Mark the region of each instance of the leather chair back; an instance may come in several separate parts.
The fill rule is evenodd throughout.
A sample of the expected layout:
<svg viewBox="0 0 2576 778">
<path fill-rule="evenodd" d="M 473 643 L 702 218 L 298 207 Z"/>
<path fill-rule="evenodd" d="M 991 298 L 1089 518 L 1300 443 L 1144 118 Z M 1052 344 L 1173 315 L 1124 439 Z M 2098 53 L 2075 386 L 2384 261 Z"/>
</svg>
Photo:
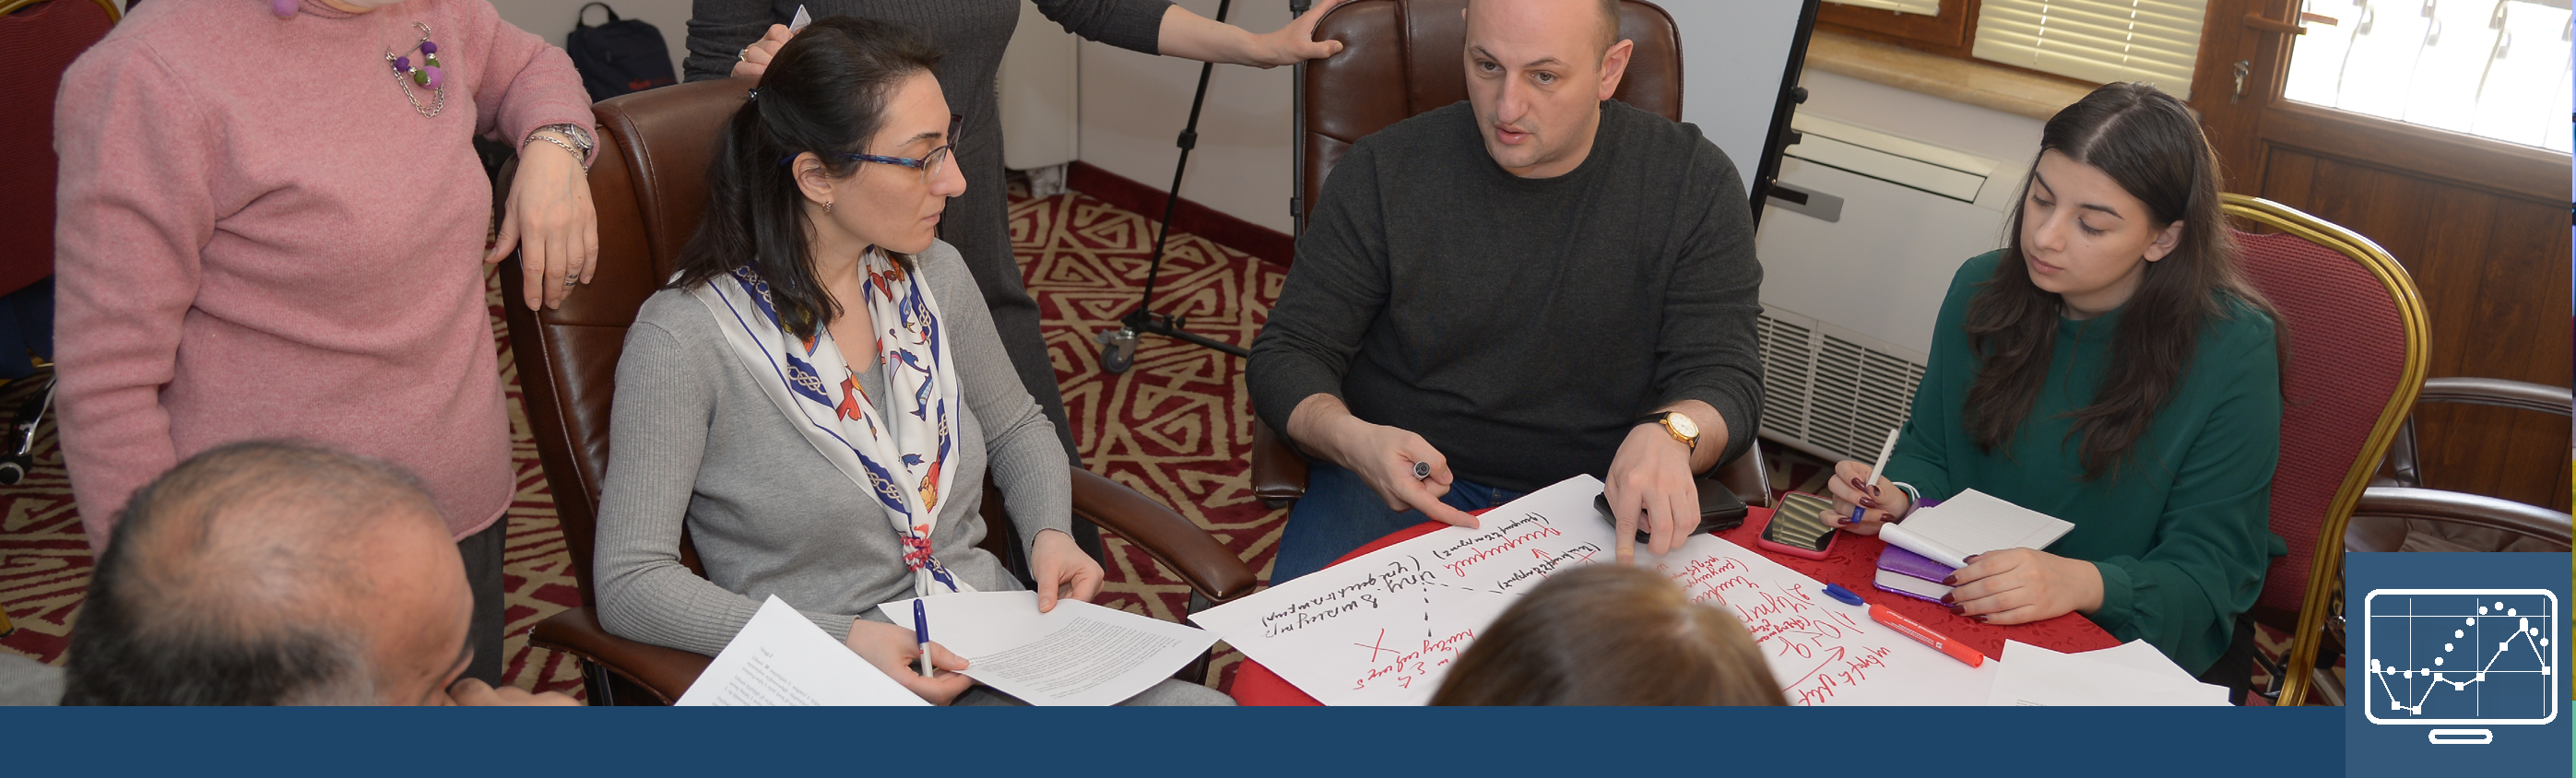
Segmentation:
<svg viewBox="0 0 2576 778">
<path fill-rule="evenodd" d="M 531 312 L 521 302 L 523 280 L 515 257 L 501 271 L 507 320 L 530 425 L 555 502 L 585 606 L 593 604 L 594 527 L 611 444 L 609 433 L 617 367 L 626 335 L 642 304 L 669 279 L 682 247 L 698 227 L 705 206 L 707 173 L 726 124 L 747 97 L 748 82 L 728 79 L 657 88 L 616 97 L 593 106 L 599 132 L 597 157 L 588 177 L 598 221 L 599 255 L 593 282 L 576 290 L 558 309 Z M 1003 519 L 989 484 L 983 506 L 988 528 L 984 547 L 1025 578 L 1012 523 Z M 685 531 L 679 548 L 683 563 L 703 576 L 705 572 Z M 506 189 L 511 169 L 500 177 Z"/>
<path fill-rule="evenodd" d="M 1302 167 L 1297 171 L 1299 200 L 1307 214 L 1334 165 L 1361 138 L 1419 113 L 1466 100 L 1463 0 L 1353 0 L 1333 9 L 1317 26 L 1315 40 L 1340 40 L 1345 47 L 1341 54 L 1307 63 L 1302 101 L 1306 109 L 1298 140 L 1302 147 Z M 1663 9 L 1647 1 L 1622 1 L 1621 35 L 1634 42 L 1634 53 L 1614 99 L 1679 122 L 1682 100 L 1681 50 L 1674 21 Z"/>
<path fill-rule="evenodd" d="M 0 0 L 0 235 L 9 237 L 0 243 L 0 295 L 16 291 L 52 275 L 58 163 L 53 147 L 55 101 L 63 73 L 80 54 L 105 36 L 120 17 L 113 0 Z"/>
</svg>

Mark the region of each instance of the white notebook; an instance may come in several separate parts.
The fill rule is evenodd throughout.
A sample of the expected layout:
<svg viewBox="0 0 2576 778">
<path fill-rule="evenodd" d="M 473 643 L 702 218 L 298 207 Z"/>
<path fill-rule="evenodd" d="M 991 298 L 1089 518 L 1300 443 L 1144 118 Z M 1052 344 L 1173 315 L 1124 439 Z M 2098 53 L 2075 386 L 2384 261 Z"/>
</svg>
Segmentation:
<svg viewBox="0 0 2576 778">
<path fill-rule="evenodd" d="M 1953 568 L 1965 566 L 1964 558 L 2006 548 L 2028 548 L 2040 551 L 2073 529 L 2073 524 L 1971 489 L 1962 492 L 1937 506 L 1920 509 L 1900 523 L 1885 525 L 1880 534 L 1881 539 Z"/>
</svg>

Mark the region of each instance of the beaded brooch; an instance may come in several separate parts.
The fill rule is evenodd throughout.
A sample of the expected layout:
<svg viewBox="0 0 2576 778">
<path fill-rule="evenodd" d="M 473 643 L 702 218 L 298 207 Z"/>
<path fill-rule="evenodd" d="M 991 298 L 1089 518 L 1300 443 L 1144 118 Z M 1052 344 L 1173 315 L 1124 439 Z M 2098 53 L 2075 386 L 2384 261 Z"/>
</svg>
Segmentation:
<svg viewBox="0 0 2576 778">
<path fill-rule="evenodd" d="M 421 116 L 433 118 L 444 110 L 444 74 L 438 55 L 439 47 L 431 39 L 431 28 L 426 23 L 414 22 L 412 26 L 420 31 L 421 37 L 412 50 L 400 55 L 388 52 L 385 56 L 407 99 Z M 414 84 L 434 91 L 435 97 L 432 106 L 422 107 L 412 89 Z M 418 52 L 422 58 L 421 66 L 415 67 L 408 54 Z"/>
</svg>

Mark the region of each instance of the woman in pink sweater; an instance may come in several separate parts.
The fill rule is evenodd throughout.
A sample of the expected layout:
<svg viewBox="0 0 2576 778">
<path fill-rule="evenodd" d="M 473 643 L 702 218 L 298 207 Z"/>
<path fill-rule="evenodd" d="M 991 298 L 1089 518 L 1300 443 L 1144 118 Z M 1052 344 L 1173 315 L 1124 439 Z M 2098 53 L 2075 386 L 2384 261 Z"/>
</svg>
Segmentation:
<svg viewBox="0 0 2576 778">
<path fill-rule="evenodd" d="M 515 490 L 507 424 L 485 299 L 485 264 L 520 248 L 529 276 L 529 305 L 555 305 L 591 272 L 596 226 L 584 175 L 593 133 L 588 99 L 565 53 L 502 21 L 486 0 L 192 0 L 145 3 L 69 69 L 61 86 L 54 143 L 60 158 L 57 235 L 58 397 L 62 446 L 92 549 L 104 548 L 116 516 L 134 489 L 193 453 L 253 437 L 303 440 L 396 462 L 423 478 L 464 552 L 476 599 L 471 677 L 500 682 L 502 516 Z M 469 139 L 478 135 L 511 141 L 523 150 L 497 249 L 484 250 L 493 195 Z"/>
</svg>

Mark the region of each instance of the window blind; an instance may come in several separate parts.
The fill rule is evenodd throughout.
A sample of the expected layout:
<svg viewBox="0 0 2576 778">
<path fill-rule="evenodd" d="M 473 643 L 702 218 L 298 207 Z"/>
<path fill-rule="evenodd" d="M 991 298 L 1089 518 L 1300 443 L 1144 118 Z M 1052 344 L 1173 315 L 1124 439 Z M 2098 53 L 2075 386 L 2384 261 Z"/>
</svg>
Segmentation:
<svg viewBox="0 0 2576 778">
<path fill-rule="evenodd" d="M 1857 7 L 1934 16 L 1938 16 L 1940 11 L 1940 0 L 1830 0 L 1835 3 Z"/>
<path fill-rule="evenodd" d="M 1972 52 L 1975 57 L 2093 82 L 2142 81 L 2188 99 L 2206 0 L 1983 0 Z"/>
</svg>

